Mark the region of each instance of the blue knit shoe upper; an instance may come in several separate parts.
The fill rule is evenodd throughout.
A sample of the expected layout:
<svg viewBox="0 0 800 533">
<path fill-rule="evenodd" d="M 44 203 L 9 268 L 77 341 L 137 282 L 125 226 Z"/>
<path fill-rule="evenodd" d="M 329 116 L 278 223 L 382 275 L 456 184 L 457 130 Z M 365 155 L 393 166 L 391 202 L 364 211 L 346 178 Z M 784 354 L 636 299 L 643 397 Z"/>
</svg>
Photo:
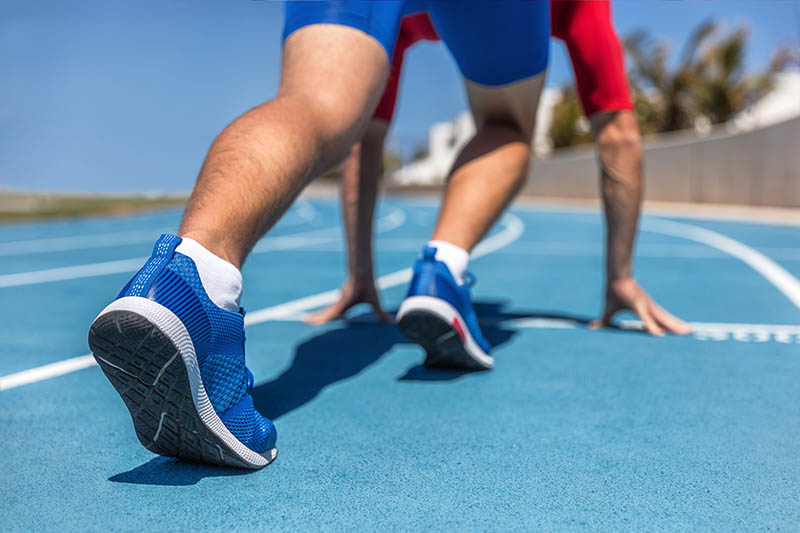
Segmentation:
<svg viewBox="0 0 800 533">
<path fill-rule="evenodd" d="M 235 313 L 221 308 L 212 302 L 204 289 L 194 262 L 190 257 L 174 251 L 182 239 L 172 235 L 162 235 L 155 245 L 153 255 L 137 274 L 123 289 L 118 297 L 133 296 L 145 297 L 162 305 L 174 313 L 187 329 L 193 343 L 203 384 L 212 406 L 230 432 L 243 444 L 255 452 L 262 453 L 275 447 L 276 431 L 272 422 L 256 411 L 250 393 L 253 383 L 252 375 L 245 365 L 244 312 Z"/>
<path fill-rule="evenodd" d="M 456 309 L 461 316 L 471 335 L 485 353 L 489 354 L 491 346 L 482 333 L 479 326 L 477 317 L 472 304 L 469 283 L 458 285 L 446 264 L 435 259 L 436 248 L 429 246 L 424 246 L 422 256 L 414 264 L 414 273 L 409 288 L 407 297 L 422 296 L 428 296 L 438 298 L 447 302 Z"/>
</svg>

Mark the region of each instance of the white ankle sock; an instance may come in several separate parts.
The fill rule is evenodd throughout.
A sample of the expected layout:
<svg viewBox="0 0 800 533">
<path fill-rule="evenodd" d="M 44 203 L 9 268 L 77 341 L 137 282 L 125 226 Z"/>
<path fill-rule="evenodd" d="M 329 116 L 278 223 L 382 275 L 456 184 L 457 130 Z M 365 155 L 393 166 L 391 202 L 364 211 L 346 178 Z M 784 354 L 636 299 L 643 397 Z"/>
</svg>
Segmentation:
<svg viewBox="0 0 800 533">
<path fill-rule="evenodd" d="M 469 252 L 458 246 L 445 241 L 433 240 L 426 244 L 437 249 L 435 257 L 438 261 L 444 262 L 459 285 L 463 284 L 463 278 L 467 268 L 469 260 Z"/>
<path fill-rule="evenodd" d="M 212 253 L 195 240 L 184 237 L 175 251 L 187 256 L 193 260 L 195 264 L 205 291 L 214 304 L 224 309 L 234 312 L 239 312 L 242 289 L 242 277 L 240 271 L 232 264 Z"/>
</svg>

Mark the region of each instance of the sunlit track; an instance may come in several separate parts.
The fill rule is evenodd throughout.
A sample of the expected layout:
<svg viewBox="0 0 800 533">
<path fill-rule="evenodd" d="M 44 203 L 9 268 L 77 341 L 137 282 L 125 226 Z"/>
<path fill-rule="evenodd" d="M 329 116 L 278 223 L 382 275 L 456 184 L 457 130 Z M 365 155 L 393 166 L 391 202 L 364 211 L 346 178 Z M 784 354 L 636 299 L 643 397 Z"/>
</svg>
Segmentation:
<svg viewBox="0 0 800 533">
<path fill-rule="evenodd" d="M 149 242 L 155 234 L 165 233 L 173 229 L 164 226 L 150 230 L 142 230 L 96 234 L 90 236 L 82 235 L 49 238 L 19 241 L 4 242 L 0 243 L 0 256 L 10 256 L 78 250 L 85 250 L 110 247 L 116 247 Z"/>
<path fill-rule="evenodd" d="M 5 376 L 0 376 L 0 391 L 10 389 L 48 379 L 93 366 L 95 364 L 91 354 L 87 354 Z M 274 306 L 249 312 L 245 317 L 245 325 L 252 326 L 271 320 L 279 319 L 332 303 L 340 294 L 338 288 Z M 502 230 L 481 242 L 476 248 L 473 257 L 477 258 L 494 252 L 512 243 L 522 235 L 524 226 L 517 216 L 509 214 L 501 220 Z M 408 282 L 411 277 L 411 268 L 406 268 L 380 277 L 375 282 L 380 289 L 387 289 Z M 394 222 L 384 222 L 384 228 L 395 228 L 394 224 L 403 224 L 405 216 L 393 215 Z"/>
<path fill-rule="evenodd" d="M 0 256 L 15 256 L 22 255 L 115 247 L 152 242 L 153 236 L 174 231 L 175 227 L 163 225 L 155 228 L 103 233 L 96 233 L 88 235 L 76 235 L 14 241 L 0 242 Z M 297 201 L 290 214 L 297 215 L 295 220 L 288 219 L 281 220 L 280 229 L 306 224 L 314 220 L 319 214 L 310 201 L 301 198 Z"/>
<path fill-rule="evenodd" d="M 99 276 L 130 272 L 135 272 L 147 260 L 147 256 L 140 257 L 25 272 L 0 275 L 0 288 L 24 286 L 59 281 L 88 278 Z M 317 245 L 342 240 L 342 230 L 338 227 L 333 227 L 303 232 L 284 236 L 268 237 L 261 240 L 251 253 L 255 254 Z M 405 213 L 399 209 L 394 209 L 390 213 L 376 221 L 376 234 L 389 232 L 403 225 L 406 219 Z"/>
<path fill-rule="evenodd" d="M 800 281 L 784 268 L 765 255 L 742 243 L 725 235 L 698 226 L 661 219 L 646 219 L 641 226 L 643 230 L 670 235 L 696 241 L 724 252 L 739 259 L 761 275 L 771 283 L 800 309 Z"/>
<path fill-rule="evenodd" d="M 529 241 L 517 244 L 514 248 L 500 251 L 501 254 L 543 256 L 598 256 L 604 253 L 602 243 L 578 242 L 567 243 L 543 240 L 539 241 Z M 703 245 L 685 244 L 644 244 L 637 246 L 635 253 L 637 257 L 648 258 L 673 258 L 705 260 L 710 259 L 739 260 L 728 254 Z M 375 247 L 378 252 L 418 252 L 420 245 L 420 239 L 406 238 L 381 237 L 376 239 Z M 800 261 L 800 248 L 786 247 L 761 247 L 760 251 L 778 261 Z M 346 242 L 326 242 L 295 249 L 295 251 L 317 253 L 322 252 L 341 253 L 346 251 Z"/>
</svg>

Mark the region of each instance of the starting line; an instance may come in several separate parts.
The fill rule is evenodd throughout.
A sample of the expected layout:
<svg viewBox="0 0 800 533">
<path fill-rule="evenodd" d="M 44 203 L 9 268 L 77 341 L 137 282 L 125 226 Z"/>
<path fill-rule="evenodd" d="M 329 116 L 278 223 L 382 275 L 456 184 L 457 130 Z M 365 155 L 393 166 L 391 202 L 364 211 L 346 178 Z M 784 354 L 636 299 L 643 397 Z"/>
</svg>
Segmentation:
<svg viewBox="0 0 800 533">
<path fill-rule="evenodd" d="M 743 323 L 688 322 L 693 329 L 690 336 L 700 341 L 730 341 L 750 343 L 763 343 L 771 341 L 786 344 L 800 344 L 800 325 L 755 324 Z M 502 325 L 520 329 L 588 329 L 587 324 L 583 321 L 566 318 L 537 317 L 533 318 L 499 319 L 490 317 L 485 317 L 477 319 L 482 326 L 497 326 Z M 617 322 L 614 327 L 627 331 L 646 331 L 641 320 L 623 320 Z M 280 321 L 303 321 L 309 313 L 296 313 L 273 318 Z M 378 323 L 377 319 L 373 314 L 363 318 L 359 317 L 352 319 L 352 323 Z"/>
</svg>

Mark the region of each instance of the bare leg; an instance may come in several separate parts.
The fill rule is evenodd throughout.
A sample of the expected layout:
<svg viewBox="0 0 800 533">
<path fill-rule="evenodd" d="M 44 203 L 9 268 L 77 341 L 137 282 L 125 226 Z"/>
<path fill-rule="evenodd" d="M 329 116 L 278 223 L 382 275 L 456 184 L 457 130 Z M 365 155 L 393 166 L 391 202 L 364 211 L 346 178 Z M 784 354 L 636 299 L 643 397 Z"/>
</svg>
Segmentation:
<svg viewBox="0 0 800 533">
<path fill-rule="evenodd" d="M 526 179 L 530 163 L 530 143 L 532 138 L 538 101 L 544 82 L 544 73 L 532 78 L 500 87 L 486 87 L 466 81 L 468 96 L 478 131 L 475 136 L 464 148 L 457 159 L 447 183 L 443 203 L 432 239 L 446 241 L 470 251 L 485 234 L 507 206 Z"/>
<path fill-rule="evenodd" d="M 372 250 L 373 218 L 378 189 L 378 184 L 382 173 L 384 140 L 389 124 L 383 120 L 375 119 L 370 122 L 362 141 L 354 146 L 342 169 L 341 199 L 348 246 L 348 277 L 342 288 L 342 293 L 338 301 L 326 308 L 305 318 L 307 322 L 313 324 L 323 324 L 339 317 L 356 304 L 367 303 L 371 305 L 382 322 L 390 322 L 391 318 L 382 310 L 374 283 L 373 257 Z"/>
<path fill-rule="evenodd" d="M 372 223 L 380 178 L 383 171 L 383 153 L 384 141 L 389 124 L 382 120 L 372 120 L 369 125 L 362 141 L 354 151 L 353 157 L 343 169 L 342 199 L 344 219 L 348 244 L 348 261 L 349 271 L 354 278 L 373 279 L 372 238 L 373 230 Z"/>
<path fill-rule="evenodd" d="M 240 268 L 258 238 L 272 227 L 310 179 L 339 163 L 362 133 L 385 80 L 388 61 L 381 44 L 359 31 L 345 26 L 321 24 L 306 27 L 293 33 L 284 44 L 281 85 L 276 99 L 249 111 L 229 125 L 215 140 L 205 160 L 182 221 L 179 234 L 196 240 L 213 253 Z"/>
</svg>

